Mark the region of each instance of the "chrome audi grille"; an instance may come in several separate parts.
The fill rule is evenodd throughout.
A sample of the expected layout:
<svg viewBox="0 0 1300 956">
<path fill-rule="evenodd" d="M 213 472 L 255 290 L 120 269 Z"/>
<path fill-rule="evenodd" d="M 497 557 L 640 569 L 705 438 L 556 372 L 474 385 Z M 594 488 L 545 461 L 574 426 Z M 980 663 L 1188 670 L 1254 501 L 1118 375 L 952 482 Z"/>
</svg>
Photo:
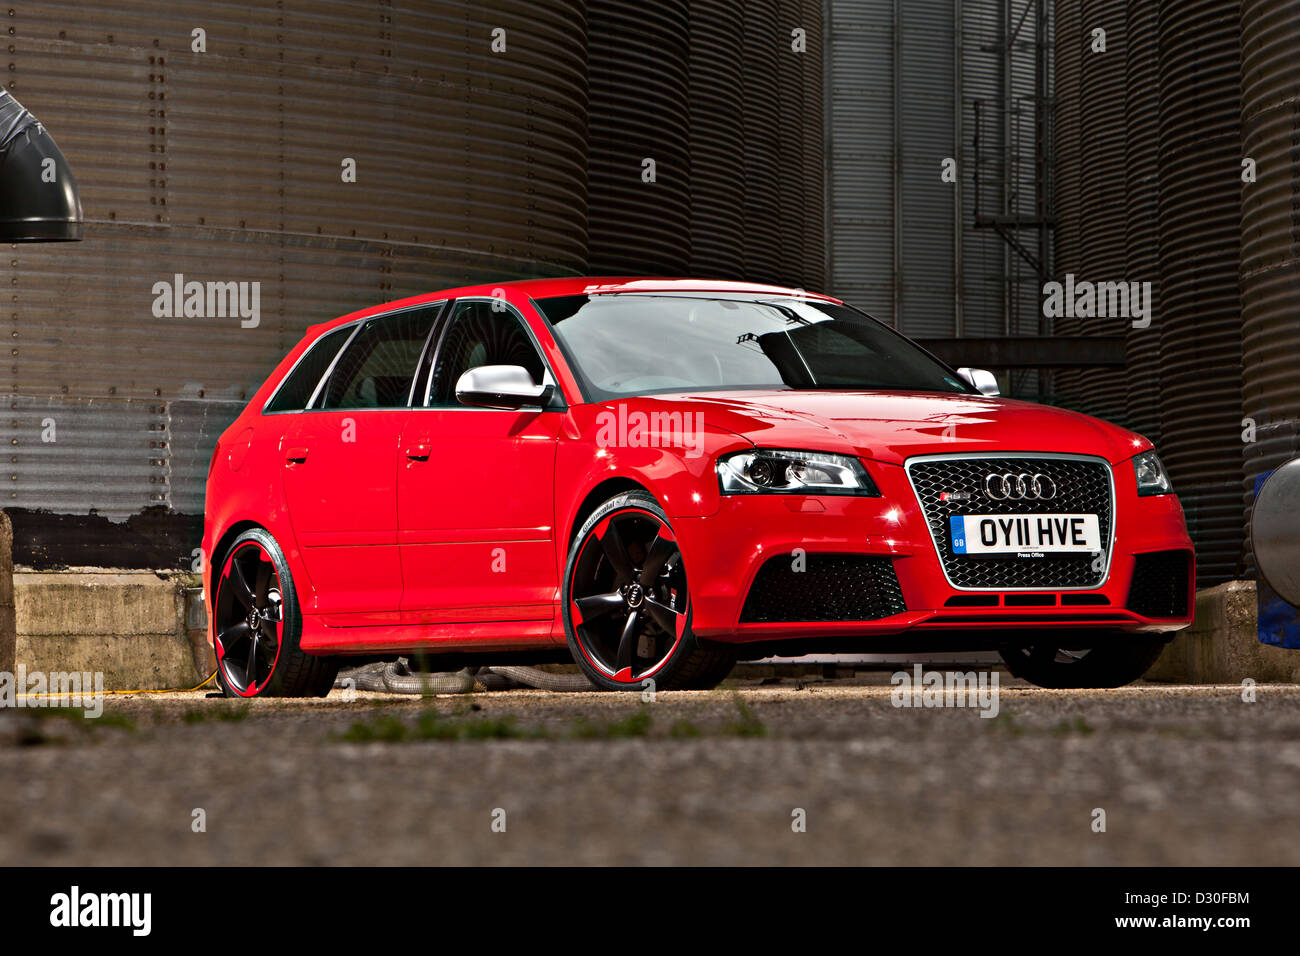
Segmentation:
<svg viewBox="0 0 1300 956">
<path fill-rule="evenodd" d="M 1098 587 L 1106 580 L 1112 531 L 1112 484 L 1109 464 L 1099 459 L 1020 456 L 997 458 L 969 457 L 912 459 L 906 469 L 928 525 L 950 584 L 960 588 L 988 590 L 1086 589 Z M 1036 513 L 1097 514 L 1104 554 L 1047 554 L 1039 558 L 957 555 L 951 549 L 950 517 L 956 515 L 1010 515 Z M 1046 475 L 1056 487 L 1056 496 L 1049 500 L 1023 499 L 994 500 L 987 495 L 986 478 L 990 475 Z M 945 492 L 951 497 L 947 501 L 940 498 Z M 1000 482 L 993 491 L 1001 493 Z"/>
</svg>

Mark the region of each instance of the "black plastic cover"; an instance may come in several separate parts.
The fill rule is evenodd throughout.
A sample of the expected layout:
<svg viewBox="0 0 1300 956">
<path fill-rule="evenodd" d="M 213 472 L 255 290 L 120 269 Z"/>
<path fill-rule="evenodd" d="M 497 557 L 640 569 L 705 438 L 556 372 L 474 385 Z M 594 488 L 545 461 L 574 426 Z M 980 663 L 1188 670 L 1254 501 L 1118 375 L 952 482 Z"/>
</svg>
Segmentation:
<svg viewBox="0 0 1300 956">
<path fill-rule="evenodd" d="M 76 181 L 63 154 L 39 121 L 5 90 L 0 89 L 0 242 L 76 241 L 82 239 L 82 210 Z"/>
</svg>

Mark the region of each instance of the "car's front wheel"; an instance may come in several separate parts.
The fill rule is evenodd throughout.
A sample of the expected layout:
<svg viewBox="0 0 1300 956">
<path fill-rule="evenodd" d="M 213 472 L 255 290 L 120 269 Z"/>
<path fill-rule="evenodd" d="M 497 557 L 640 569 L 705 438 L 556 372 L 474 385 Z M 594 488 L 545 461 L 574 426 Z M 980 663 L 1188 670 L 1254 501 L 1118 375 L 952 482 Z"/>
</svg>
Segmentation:
<svg viewBox="0 0 1300 956">
<path fill-rule="evenodd" d="M 630 492 L 610 498 L 587 519 L 575 537 L 566 566 L 562 596 L 565 631 L 572 654 L 585 675 L 598 687 L 609 690 L 674 689 L 708 689 L 725 679 L 735 662 L 735 652 L 727 646 L 698 640 L 690 628 L 692 610 L 685 569 L 678 543 L 664 511 L 651 496 L 643 492 Z"/>
<path fill-rule="evenodd" d="M 306 654 L 299 647 L 302 623 L 299 605 L 289 566 L 274 538 L 262 528 L 253 528 L 240 535 L 227 552 L 215 576 L 212 615 L 218 681 L 227 697 L 277 696 L 327 696 L 339 667 L 336 659 Z"/>
<path fill-rule="evenodd" d="M 1142 677 L 1157 660 L 1167 643 L 1163 638 L 1138 635 L 1121 635 L 1104 637 L 1097 646 L 1086 649 L 1072 649 L 1060 648 L 1051 643 L 1039 643 L 1028 646 L 1004 648 L 1000 654 L 1013 675 L 1041 687 L 1054 689 L 1113 688 L 1124 686 Z"/>
</svg>

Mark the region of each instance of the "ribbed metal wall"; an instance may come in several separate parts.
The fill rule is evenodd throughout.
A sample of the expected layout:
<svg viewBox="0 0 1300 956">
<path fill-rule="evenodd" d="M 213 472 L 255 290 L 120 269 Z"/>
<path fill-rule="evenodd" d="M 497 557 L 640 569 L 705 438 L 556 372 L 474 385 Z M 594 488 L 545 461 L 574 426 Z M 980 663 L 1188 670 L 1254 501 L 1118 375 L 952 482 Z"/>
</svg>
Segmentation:
<svg viewBox="0 0 1300 956">
<path fill-rule="evenodd" d="M 743 167 L 745 221 L 752 223 L 779 222 L 782 213 L 780 168 L 783 149 L 780 66 L 783 53 L 789 50 L 779 0 L 748 0 L 743 5 L 742 113 L 744 118 Z M 770 281 L 782 273 L 782 238 L 779 230 L 747 229 L 742 237 L 746 274 Z"/>
<path fill-rule="evenodd" d="M 825 63 L 823 0 L 787 0 L 791 11 L 790 16 L 805 31 L 807 51 L 799 57 L 800 67 L 801 119 L 799 148 L 801 155 L 801 200 L 798 213 L 803 235 L 800 282 L 793 283 L 809 289 L 825 289 L 827 281 L 826 188 L 826 135 L 824 79 Z"/>
<path fill-rule="evenodd" d="M 1232 578 L 1239 569 L 1243 530 L 1241 508 L 1241 305 L 1238 282 L 1241 216 L 1240 163 L 1240 38 L 1237 0 L 1162 0 L 1159 6 L 1159 261 L 1161 280 L 1160 334 L 1162 453 L 1187 512 L 1189 526 L 1198 549 L 1198 582 L 1205 587 Z"/>
<path fill-rule="evenodd" d="M 900 245 L 896 250 L 895 271 L 900 290 L 894 321 L 911 336 L 948 336 L 955 327 L 956 255 L 954 196 L 959 187 L 940 181 L 940 161 L 961 151 L 962 143 L 954 143 L 957 71 L 954 56 L 954 13 L 950 3 L 903 3 L 894 5 L 895 76 L 898 86 L 894 134 L 902 139 L 894 148 L 900 164 L 895 212 Z M 959 161 L 959 175 L 970 173 Z"/>
<path fill-rule="evenodd" d="M 822 27 L 821 4 L 808 0 L 779 0 L 776 40 L 780 139 L 778 147 L 780 176 L 779 215 L 780 267 L 768 281 L 814 289 L 825 288 L 824 161 L 825 124 L 822 97 Z M 795 30 L 801 31 L 802 50 L 795 50 Z"/>
<path fill-rule="evenodd" d="M 78 178 L 87 220 L 83 244 L 21 247 L 10 252 L 10 471 L 5 506 L 14 518 L 20 562 L 172 564 L 188 556 L 202 510 L 203 480 L 214 439 L 307 326 L 361 306 L 464 282 L 598 271 L 724 275 L 819 286 L 824 272 L 820 4 L 781 0 L 742 14 L 739 4 L 594 0 L 284 0 L 257 6 L 130 0 L 111 9 L 90 0 L 18 0 L 10 11 L 8 87 L 54 131 Z M 238 318 L 156 318 L 153 287 L 179 273 L 187 280 L 260 283 L 260 324 L 242 329 Z M 794 27 L 807 29 L 808 53 L 790 51 Z M 655 159 L 657 183 L 642 182 L 642 159 Z M 206 31 L 206 53 L 191 50 L 193 29 Z M 345 158 L 356 159 L 356 183 L 341 178 Z M 692 204 L 691 177 L 699 165 L 699 203 Z"/>
<path fill-rule="evenodd" d="M 1241 517 L 1241 340 L 1238 268 L 1240 238 L 1238 20 L 1235 0 L 1061 0 L 1057 6 L 1056 272 L 1091 281 L 1152 281 L 1155 298 L 1150 328 L 1135 329 L 1124 319 L 1083 319 L 1056 323 L 1065 334 L 1125 335 L 1127 363 L 1123 376 L 1096 369 L 1057 377 L 1062 403 L 1130 426 L 1155 440 L 1181 497 L 1198 551 L 1198 582 L 1205 587 L 1231 578 L 1239 571 L 1243 528 Z M 1093 29 L 1106 29 L 1107 52 L 1091 51 Z"/>
<path fill-rule="evenodd" d="M 689 99 L 690 35 L 687 0 L 660 0 L 652 5 L 635 0 L 591 0 L 588 6 L 589 28 L 590 108 L 589 205 L 591 268 L 597 273 L 685 275 L 690 262 L 690 108 Z M 656 181 L 647 182 L 643 176 L 643 161 L 654 160 Z M 775 106 L 774 94 L 765 101 Z"/>
<path fill-rule="evenodd" d="M 1151 282 L 1151 315 L 1160 316 L 1158 237 L 1158 158 L 1159 154 L 1158 35 L 1158 7 L 1150 0 L 1128 0 L 1125 30 L 1124 71 L 1125 156 L 1124 267 L 1122 277 L 1133 282 Z M 1126 331 L 1126 424 L 1160 446 L 1162 439 L 1159 404 L 1160 388 L 1160 325 L 1153 319 L 1151 326 L 1142 329 L 1134 328 L 1130 322 Z"/>
<path fill-rule="evenodd" d="M 884 320 L 897 322 L 894 316 L 893 111 L 893 40 L 891 7 L 887 3 L 862 4 L 831 0 L 827 5 L 827 90 L 829 170 L 828 213 L 830 279 L 828 291 Z M 938 254 L 951 251 L 950 242 Z M 952 273 L 950 261 L 944 271 Z"/>
<path fill-rule="evenodd" d="M 1089 281 L 1122 281 L 1126 278 L 1127 170 L 1127 146 L 1125 106 L 1127 29 L 1125 0 L 1081 0 L 1081 30 L 1075 46 L 1082 50 L 1079 74 L 1078 109 L 1081 134 L 1078 139 L 1079 167 L 1078 201 L 1083 205 L 1079 217 L 1077 279 Z M 1127 378 L 1123 369 L 1088 369 L 1079 376 L 1078 392 L 1069 403 L 1074 407 L 1107 420 L 1125 422 Z M 1091 317 L 1079 319 L 1079 335 L 1124 335 L 1131 324 L 1123 318 Z M 1093 30 L 1106 30 L 1106 52 L 1094 52 L 1091 45 Z"/>
<path fill-rule="evenodd" d="M 1258 181 L 1242 186 L 1242 223 L 1241 274 L 1244 414 L 1257 422 L 1257 441 L 1245 445 L 1245 490 L 1249 502 L 1257 476 L 1300 454 L 1300 149 L 1300 114 L 1300 18 L 1295 3 L 1284 0 L 1242 0 L 1242 155 L 1255 160 Z"/>
<path fill-rule="evenodd" d="M 690 274 L 697 276 L 736 278 L 818 289 L 825 285 L 824 109 L 822 99 L 822 4 L 813 0 L 781 0 L 751 5 L 701 0 L 690 3 Z M 801 30 L 806 49 L 796 50 L 794 30 Z"/>
<path fill-rule="evenodd" d="M 827 5 L 830 264 L 832 291 L 914 336 L 1036 334 L 1038 322 L 1038 278 L 992 229 L 974 227 L 977 196 L 982 214 L 1031 213 L 1035 191 L 1033 124 L 1033 57 L 1022 52 L 1035 35 L 1035 10 L 1016 7 L 1020 53 L 1009 71 L 1000 63 L 996 47 L 1008 33 L 1007 7 L 998 1 L 913 0 L 867 4 L 832 0 Z M 960 184 L 941 182 L 940 163 L 948 157 L 957 160 Z M 977 192 L 976 135 L 981 141 L 980 188 Z"/>
<path fill-rule="evenodd" d="M 744 248 L 738 237 L 743 236 L 745 223 L 743 171 L 744 101 L 742 73 L 737 68 L 744 55 L 742 6 L 729 0 L 696 0 L 691 4 L 690 92 L 691 232 L 690 267 L 693 274 L 735 279 L 744 275 Z"/>
<path fill-rule="evenodd" d="M 961 305 L 962 315 L 961 334 L 977 336 L 1036 335 L 1039 329 L 1042 282 L 1034 270 L 992 228 L 975 226 L 977 191 L 982 216 L 1033 217 L 1035 208 L 1038 151 L 1034 136 L 1036 110 L 1034 45 L 1037 31 L 1037 8 L 1033 0 L 1012 3 L 993 0 L 960 3 L 962 62 L 961 166 L 971 180 L 978 160 L 981 189 L 965 186 L 963 192 Z M 1015 229 L 1014 238 L 1036 254 L 1036 229 Z M 1033 392 L 1033 373 L 1021 373 L 1011 383 L 1019 395 Z M 1000 52 L 1011 36 L 1009 61 L 1005 62 Z M 981 124 L 977 131 L 975 104 L 980 104 Z M 914 16 L 911 3 L 904 5 L 904 17 Z M 977 133 L 981 144 L 977 152 L 974 147 Z"/>
<path fill-rule="evenodd" d="M 15 517 L 20 560 L 177 564 L 198 540 L 146 515 L 201 516 L 203 482 L 213 442 L 249 394 L 308 326 L 359 306 L 478 278 L 580 271 L 586 264 L 586 32 L 583 0 L 497 0 L 487 5 L 288 0 L 264 9 L 193 2 L 104 4 L 63 0 L 11 4 L 8 85 L 56 134 L 79 179 L 87 222 L 82 244 L 15 248 L 7 256 L 11 358 L 7 387 L 11 449 L 5 506 Z M 178 273 L 188 280 L 260 283 L 260 324 L 242 329 L 239 318 L 155 318 L 153 285 Z M 192 52 L 191 30 L 205 29 L 207 52 Z M 356 159 L 357 182 L 343 183 L 341 162 Z M 491 52 L 495 27 L 506 30 L 507 52 Z"/>
<path fill-rule="evenodd" d="M 1081 5 L 1077 0 L 1058 0 L 1055 15 L 1054 126 L 1054 207 L 1056 222 L 1053 235 L 1055 275 L 1057 281 L 1064 282 L 1067 275 L 1081 276 L 1081 215 L 1083 210 L 1081 168 L 1081 92 L 1082 60 L 1087 48 Z M 1067 405 L 1082 404 L 1081 372 L 1075 370 L 1063 370 L 1054 375 L 1054 384 L 1057 400 Z M 1063 315 L 1051 321 L 1051 331 L 1057 335 L 1070 336 L 1082 334 L 1081 321 L 1077 318 Z"/>
</svg>

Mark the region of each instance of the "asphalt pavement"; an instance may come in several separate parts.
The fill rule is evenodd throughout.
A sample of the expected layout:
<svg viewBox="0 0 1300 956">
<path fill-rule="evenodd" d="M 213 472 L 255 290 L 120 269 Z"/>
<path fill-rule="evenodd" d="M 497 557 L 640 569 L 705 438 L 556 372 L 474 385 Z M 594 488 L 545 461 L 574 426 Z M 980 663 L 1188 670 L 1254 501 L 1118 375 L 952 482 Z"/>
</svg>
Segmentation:
<svg viewBox="0 0 1300 956">
<path fill-rule="evenodd" d="M 0 864 L 974 864 L 1300 864 L 1300 686 L 1260 685 L 1251 702 L 1239 687 L 1140 684 L 1113 691 L 1046 691 L 1002 677 L 996 708 L 897 707 L 885 673 L 844 679 L 733 680 L 716 691 L 661 693 L 650 703 L 635 695 L 517 690 L 428 699 L 334 692 L 328 699 L 232 701 L 196 693 L 111 697 L 97 720 L 72 710 L 0 709 Z"/>
</svg>

